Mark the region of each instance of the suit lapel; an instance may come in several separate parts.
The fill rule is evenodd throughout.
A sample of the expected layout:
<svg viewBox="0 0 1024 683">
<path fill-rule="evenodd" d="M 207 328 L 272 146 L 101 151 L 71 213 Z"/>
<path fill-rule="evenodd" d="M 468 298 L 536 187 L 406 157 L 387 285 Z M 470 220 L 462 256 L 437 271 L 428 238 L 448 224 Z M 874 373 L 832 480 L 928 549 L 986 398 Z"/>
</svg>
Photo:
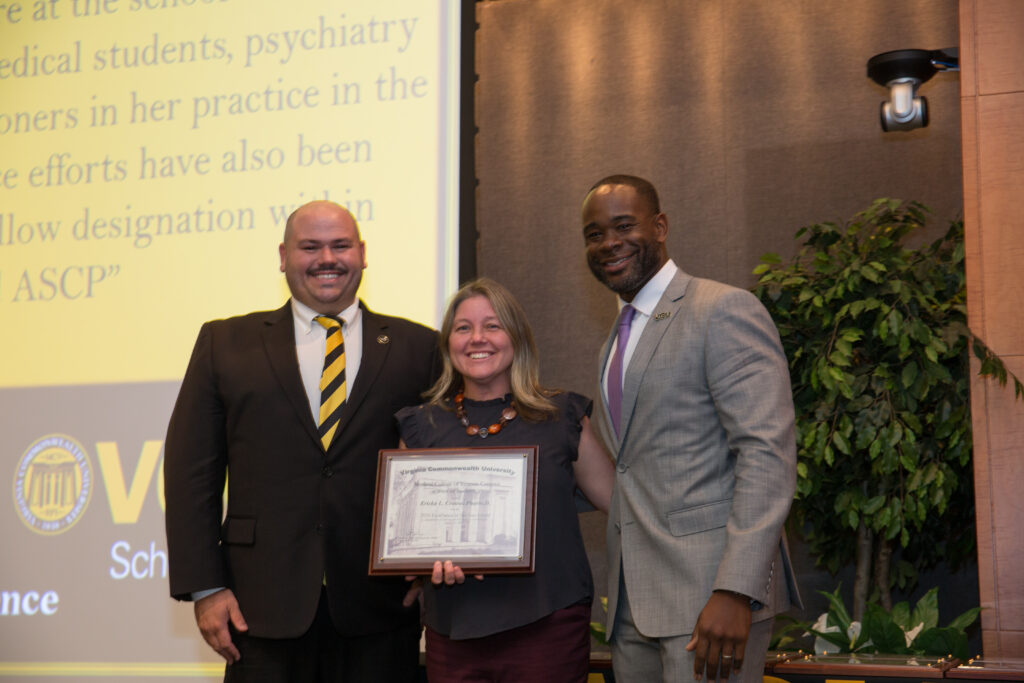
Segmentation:
<svg viewBox="0 0 1024 683">
<path fill-rule="evenodd" d="M 312 416 L 307 395 L 303 386 L 297 359 L 292 309 L 290 301 L 280 309 L 269 314 L 263 330 L 263 343 L 272 370 L 303 427 L 316 443 L 320 444 L 317 428 Z"/>
<path fill-rule="evenodd" d="M 679 315 L 686 289 L 692 277 L 679 269 L 669 284 L 646 324 L 628 365 L 623 381 L 622 418 L 620 445 L 625 442 L 632 422 L 640 388 L 645 374 L 659 344 L 674 318 Z"/>
<path fill-rule="evenodd" d="M 599 434 L 603 436 L 606 444 L 608 444 L 613 456 L 617 458 L 619 446 L 619 440 L 612 425 L 604 388 L 604 376 L 613 342 L 617 330 L 614 324 L 599 354 L 598 378 L 596 394 L 599 398 L 598 403 L 600 407 L 596 420 Z"/>
</svg>

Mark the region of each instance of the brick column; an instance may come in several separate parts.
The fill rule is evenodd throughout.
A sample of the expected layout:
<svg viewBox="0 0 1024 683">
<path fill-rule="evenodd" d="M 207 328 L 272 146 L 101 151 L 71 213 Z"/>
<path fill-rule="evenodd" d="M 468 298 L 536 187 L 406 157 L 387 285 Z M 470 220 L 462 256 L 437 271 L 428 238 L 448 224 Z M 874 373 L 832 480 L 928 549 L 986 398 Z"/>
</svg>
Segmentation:
<svg viewBox="0 0 1024 683">
<path fill-rule="evenodd" d="M 1024 377 L 1024 200 L 1024 3 L 1019 0 L 960 0 L 960 43 L 964 210 L 969 324 L 1019 377 Z M 993 381 L 974 379 L 971 386 L 980 596 L 984 657 L 991 658 L 1024 657 L 1024 420 L 1024 403 L 1014 400 L 1013 388 L 1001 387 Z"/>
</svg>

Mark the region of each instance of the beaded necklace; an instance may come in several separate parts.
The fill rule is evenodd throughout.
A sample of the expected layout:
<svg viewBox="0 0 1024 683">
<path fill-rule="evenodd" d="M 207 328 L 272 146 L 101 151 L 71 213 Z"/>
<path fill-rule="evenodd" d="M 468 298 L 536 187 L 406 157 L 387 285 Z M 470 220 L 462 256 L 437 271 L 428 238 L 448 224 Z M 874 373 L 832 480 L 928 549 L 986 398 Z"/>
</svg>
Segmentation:
<svg viewBox="0 0 1024 683">
<path fill-rule="evenodd" d="M 517 416 L 517 412 L 514 405 L 514 400 L 508 406 L 503 409 L 499 421 L 483 429 L 478 425 L 470 423 L 464 407 L 464 390 L 460 390 L 456 395 L 454 400 L 456 416 L 465 428 L 467 435 L 474 436 L 478 436 L 482 439 L 486 438 L 490 435 L 494 435 L 500 432 L 505 425 Z"/>
</svg>

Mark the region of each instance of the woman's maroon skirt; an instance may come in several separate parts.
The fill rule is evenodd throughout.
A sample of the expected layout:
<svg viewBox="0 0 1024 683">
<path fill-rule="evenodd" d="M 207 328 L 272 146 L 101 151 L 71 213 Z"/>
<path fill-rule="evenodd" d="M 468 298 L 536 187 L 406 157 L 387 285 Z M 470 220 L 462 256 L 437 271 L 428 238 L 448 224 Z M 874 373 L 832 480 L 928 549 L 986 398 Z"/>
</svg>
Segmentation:
<svg viewBox="0 0 1024 683">
<path fill-rule="evenodd" d="M 502 682 L 561 683 L 585 682 L 588 676 L 590 653 L 590 626 L 591 608 L 589 603 L 574 605 L 557 611 L 533 623 L 481 638 L 453 640 L 426 627 L 426 665 L 428 682 L 435 683 Z"/>
</svg>

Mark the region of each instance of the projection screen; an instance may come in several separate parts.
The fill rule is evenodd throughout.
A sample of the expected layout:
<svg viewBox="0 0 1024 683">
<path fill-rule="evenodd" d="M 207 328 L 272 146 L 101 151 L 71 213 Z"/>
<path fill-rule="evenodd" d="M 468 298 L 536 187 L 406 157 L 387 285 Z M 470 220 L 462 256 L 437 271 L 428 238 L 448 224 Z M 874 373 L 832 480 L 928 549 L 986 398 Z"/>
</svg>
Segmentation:
<svg viewBox="0 0 1024 683">
<path fill-rule="evenodd" d="M 288 296 L 276 252 L 288 212 L 309 199 L 326 198 L 347 205 L 360 223 L 369 261 L 359 296 L 373 309 L 435 325 L 457 280 L 460 3 L 362 0 L 0 0 L 0 474 L 9 481 L 0 521 L 0 678 L 220 678 L 223 663 L 200 639 L 190 606 L 168 598 L 161 467 L 166 423 L 199 326 L 205 320 L 279 307 Z"/>
</svg>

